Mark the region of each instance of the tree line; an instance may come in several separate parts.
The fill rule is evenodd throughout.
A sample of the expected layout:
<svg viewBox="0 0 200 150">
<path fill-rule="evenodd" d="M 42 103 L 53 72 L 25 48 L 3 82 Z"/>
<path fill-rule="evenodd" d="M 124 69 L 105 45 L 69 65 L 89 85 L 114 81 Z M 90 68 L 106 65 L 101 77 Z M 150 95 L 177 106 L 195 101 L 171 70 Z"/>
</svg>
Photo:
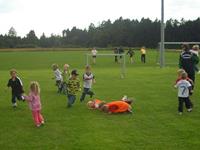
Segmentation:
<svg viewBox="0 0 200 150">
<path fill-rule="evenodd" d="M 89 29 L 81 29 L 74 27 L 71 29 L 64 29 L 61 35 L 56 35 L 52 34 L 49 38 L 43 33 L 41 37 L 37 37 L 34 30 L 32 30 L 24 37 L 18 36 L 16 31 L 12 26 L 6 35 L 0 35 L 0 48 L 31 48 L 40 47 L 44 48 L 69 47 L 114 47 L 119 46 L 134 47 L 138 47 L 145 46 L 151 48 L 156 48 L 160 39 L 160 20 L 157 19 L 152 21 L 148 18 L 142 18 L 141 20 L 133 19 L 134 20 L 120 18 L 112 22 L 109 20 L 103 21 L 96 27 L 92 22 L 88 28 Z M 187 20 L 181 19 L 180 21 L 172 19 L 166 21 L 165 28 L 165 40 L 171 42 L 196 41 L 200 41 L 200 17 L 195 20 Z"/>
</svg>

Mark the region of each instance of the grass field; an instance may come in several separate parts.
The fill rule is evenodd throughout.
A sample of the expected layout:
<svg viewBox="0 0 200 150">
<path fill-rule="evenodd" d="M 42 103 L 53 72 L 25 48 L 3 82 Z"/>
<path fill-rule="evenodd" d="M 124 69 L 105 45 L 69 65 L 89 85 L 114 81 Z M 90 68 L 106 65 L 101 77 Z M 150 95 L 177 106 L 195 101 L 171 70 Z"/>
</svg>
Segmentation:
<svg viewBox="0 0 200 150">
<path fill-rule="evenodd" d="M 128 57 L 127 58 L 126 78 L 120 80 L 120 69 L 119 65 L 114 63 L 114 58 L 97 58 L 97 64 L 92 66 L 97 82 L 92 89 L 95 91 L 95 97 L 107 101 L 117 100 L 124 95 L 136 98 L 133 106 L 134 114 L 126 114 L 110 115 L 97 111 L 88 110 L 85 104 L 79 102 L 80 92 L 73 108 L 69 109 L 66 108 L 66 96 L 57 94 L 53 79 L 53 74 L 51 67 L 52 62 L 61 65 L 69 62 L 71 69 L 76 67 L 81 75 L 84 71 L 85 57 L 85 52 L 60 52 L 1 52 L 0 55 L 0 150 L 27 150 L 31 149 L 36 150 L 95 150 L 134 150 L 138 149 L 157 150 L 173 150 L 177 149 L 186 150 L 200 150 L 200 111 L 199 94 L 200 86 L 199 81 L 200 77 L 197 75 L 195 94 L 191 97 L 194 104 L 194 111 L 191 113 L 184 112 L 182 116 L 177 115 L 177 92 L 172 86 L 176 77 L 177 64 L 173 64 L 161 69 L 155 63 L 157 52 L 148 52 L 147 59 L 147 64 L 141 64 L 139 60 L 139 53 L 136 53 L 136 60 L 135 64 L 129 64 Z M 4 91 L 9 77 L 9 69 L 16 68 L 24 84 L 25 89 L 27 94 L 30 81 L 35 80 L 39 81 L 42 90 L 41 94 L 43 110 L 42 111 L 46 121 L 45 127 L 35 128 L 33 124 L 31 113 L 26 103 L 18 102 L 18 108 L 14 110 L 11 106 L 11 96 L 10 91 Z M 174 63 L 178 62 L 178 53 L 167 52 L 167 59 Z M 88 96 L 85 102 L 89 100 Z"/>
</svg>

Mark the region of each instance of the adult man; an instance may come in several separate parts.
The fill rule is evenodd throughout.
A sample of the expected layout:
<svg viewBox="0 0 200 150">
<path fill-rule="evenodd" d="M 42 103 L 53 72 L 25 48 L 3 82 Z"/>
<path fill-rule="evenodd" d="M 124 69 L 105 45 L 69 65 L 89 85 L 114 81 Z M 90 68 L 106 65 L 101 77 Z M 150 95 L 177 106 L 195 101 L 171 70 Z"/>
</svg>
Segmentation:
<svg viewBox="0 0 200 150">
<path fill-rule="evenodd" d="M 180 55 L 179 62 L 179 67 L 180 69 L 184 69 L 187 73 L 189 78 L 194 82 L 195 82 L 195 67 L 197 63 L 198 65 L 199 60 L 198 56 L 195 54 L 191 52 L 190 51 L 189 45 L 187 44 L 183 44 L 182 47 L 183 51 Z"/>
</svg>

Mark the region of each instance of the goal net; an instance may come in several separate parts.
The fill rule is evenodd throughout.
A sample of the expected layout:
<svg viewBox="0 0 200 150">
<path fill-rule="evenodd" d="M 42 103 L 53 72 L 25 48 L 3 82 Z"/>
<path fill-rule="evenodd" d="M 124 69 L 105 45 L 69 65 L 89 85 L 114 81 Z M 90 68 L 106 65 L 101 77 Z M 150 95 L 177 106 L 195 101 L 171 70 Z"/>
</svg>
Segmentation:
<svg viewBox="0 0 200 150">
<path fill-rule="evenodd" d="M 168 66 L 171 65 L 178 65 L 179 61 L 179 57 L 181 52 L 182 52 L 181 45 L 184 44 L 189 44 L 191 49 L 192 49 L 193 44 L 194 45 L 200 45 L 200 42 L 164 42 L 165 47 L 164 58 L 164 64 Z M 161 57 L 160 53 L 161 51 L 161 45 L 162 44 L 158 43 L 157 54 L 156 58 L 156 62 L 159 66 L 161 59 L 160 59 Z"/>
<path fill-rule="evenodd" d="M 113 68 L 117 68 L 115 67 L 119 68 L 119 74 L 121 78 L 124 78 L 126 74 L 126 63 L 125 54 L 111 54 L 107 53 L 109 54 L 103 53 L 105 54 L 101 53 L 103 54 L 96 54 L 96 62 L 94 66 L 98 67 L 98 66 L 103 68 L 110 67 L 111 69 Z M 92 65 L 93 63 L 93 55 L 88 53 L 87 55 L 86 53 L 86 65 Z M 117 58 L 118 62 L 114 62 L 115 58 Z M 112 73 L 112 70 L 111 71 Z"/>
</svg>

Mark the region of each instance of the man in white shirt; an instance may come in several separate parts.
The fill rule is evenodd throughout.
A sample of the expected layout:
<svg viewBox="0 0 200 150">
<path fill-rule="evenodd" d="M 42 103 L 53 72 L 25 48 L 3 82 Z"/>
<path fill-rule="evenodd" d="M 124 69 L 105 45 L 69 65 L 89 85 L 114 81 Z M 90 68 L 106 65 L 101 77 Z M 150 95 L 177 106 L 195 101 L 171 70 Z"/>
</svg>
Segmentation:
<svg viewBox="0 0 200 150">
<path fill-rule="evenodd" d="M 192 88 L 192 85 L 188 82 L 190 81 L 185 80 L 187 79 L 187 73 L 185 72 L 184 71 L 181 75 L 182 79 L 176 83 L 175 88 L 178 88 L 178 100 L 179 102 L 178 111 L 181 116 L 183 112 L 183 104 L 184 102 L 189 113 L 190 112 L 192 111 L 192 109 L 189 97 L 189 90 L 193 89 Z"/>
<path fill-rule="evenodd" d="M 98 52 L 96 49 L 97 48 L 93 48 L 91 52 L 92 54 L 93 60 L 93 64 L 97 63 L 96 62 L 96 56 Z"/>
</svg>

